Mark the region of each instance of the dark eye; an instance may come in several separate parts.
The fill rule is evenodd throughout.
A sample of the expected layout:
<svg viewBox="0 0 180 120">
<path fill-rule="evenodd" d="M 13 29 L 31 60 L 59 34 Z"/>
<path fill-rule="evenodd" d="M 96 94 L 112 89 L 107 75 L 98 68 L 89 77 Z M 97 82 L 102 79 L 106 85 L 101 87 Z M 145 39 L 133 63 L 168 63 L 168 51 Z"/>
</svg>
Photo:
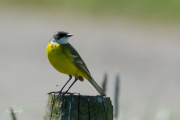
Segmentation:
<svg viewBox="0 0 180 120">
<path fill-rule="evenodd" d="M 65 34 L 61 34 L 63 33 L 59 34 L 58 38 L 59 36 L 59 39 L 65 37 L 67 35 Z"/>
<path fill-rule="evenodd" d="M 57 40 L 64 37 L 65 36 L 67 35 L 64 34 L 56 34 L 53 36 L 55 40 Z"/>
</svg>

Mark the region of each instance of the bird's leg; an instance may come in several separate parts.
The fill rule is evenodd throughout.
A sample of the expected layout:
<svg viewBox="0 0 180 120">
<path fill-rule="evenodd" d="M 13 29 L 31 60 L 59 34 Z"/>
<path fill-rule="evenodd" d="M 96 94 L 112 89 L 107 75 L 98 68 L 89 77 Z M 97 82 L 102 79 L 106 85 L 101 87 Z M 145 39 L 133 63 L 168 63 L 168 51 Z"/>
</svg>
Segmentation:
<svg viewBox="0 0 180 120">
<path fill-rule="evenodd" d="M 69 75 L 69 79 L 61 89 L 60 91 L 56 91 L 56 92 L 55 91 L 47 93 L 48 94 L 55 93 L 57 93 L 61 94 L 62 92 L 62 91 L 67 84 L 72 78 L 72 75 Z"/>
<path fill-rule="evenodd" d="M 59 92 L 60 94 L 64 88 L 67 84 L 72 78 L 72 75 L 69 75 L 69 79 L 62 88 Z"/>
<path fill-rule="evenodd" d="M 69 90 L 77 80 L 77 78 L 75 78 L 74 82 L 71 84 L 67 91 L 62 94 L 64 94 L 68 93 Z"/>
</svg>

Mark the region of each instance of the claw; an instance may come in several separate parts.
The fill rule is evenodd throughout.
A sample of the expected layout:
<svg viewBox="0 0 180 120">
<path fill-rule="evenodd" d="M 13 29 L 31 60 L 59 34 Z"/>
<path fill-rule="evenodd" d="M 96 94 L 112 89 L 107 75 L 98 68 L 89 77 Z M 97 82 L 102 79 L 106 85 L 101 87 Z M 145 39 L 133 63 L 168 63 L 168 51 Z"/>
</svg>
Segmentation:
<svg viewBox="0 0 180 120">
<path fill-rule="evenodd" d="M 47 93 L 48 94 L 57 93 L 54 91 Z"/>
<path fill-rule="evenodd" d="M 62 92 L 63 91 L 53 91 L 46 94 L 58 93 L 59 95 L 56 97 L 58 98 L 60 94 L 61 96 Z"/>
</svg>

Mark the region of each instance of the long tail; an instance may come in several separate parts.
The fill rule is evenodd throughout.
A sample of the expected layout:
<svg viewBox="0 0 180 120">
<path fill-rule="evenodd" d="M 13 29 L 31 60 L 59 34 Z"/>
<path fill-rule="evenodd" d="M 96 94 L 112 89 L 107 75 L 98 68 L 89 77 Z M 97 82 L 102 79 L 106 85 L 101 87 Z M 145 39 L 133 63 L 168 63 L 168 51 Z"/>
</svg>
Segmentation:
<svg viewBox="0 0 180 120">
<path fill-rule="evenodd" d="M 106 96 L 106 95 L 99 85 L 96 83 L 94 79 L 90 79 L 88 80 L 94 88 L 98 91 L 100 95 L 105 96 Z"/>
</svg>

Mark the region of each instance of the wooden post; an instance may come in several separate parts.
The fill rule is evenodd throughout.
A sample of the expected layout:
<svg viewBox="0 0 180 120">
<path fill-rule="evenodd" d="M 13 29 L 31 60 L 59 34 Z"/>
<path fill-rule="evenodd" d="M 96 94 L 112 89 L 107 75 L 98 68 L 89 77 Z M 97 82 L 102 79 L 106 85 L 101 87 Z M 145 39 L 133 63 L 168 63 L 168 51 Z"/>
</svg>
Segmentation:
<svg viewBox="0 0 180 120">
<path fill-rule="evenodd" d="M 49 94 L 46 106 L 45 111 L 43 118 L 43 120 L 113 120 L 113 107 L 111 101 L 109 97 L 101 96 L 93 96 L 75 95 L 71 95 L 65 94 L 67 95 L 56 97 L 59 95 L 58 94 L 54 94 Z"/>
</svg>

